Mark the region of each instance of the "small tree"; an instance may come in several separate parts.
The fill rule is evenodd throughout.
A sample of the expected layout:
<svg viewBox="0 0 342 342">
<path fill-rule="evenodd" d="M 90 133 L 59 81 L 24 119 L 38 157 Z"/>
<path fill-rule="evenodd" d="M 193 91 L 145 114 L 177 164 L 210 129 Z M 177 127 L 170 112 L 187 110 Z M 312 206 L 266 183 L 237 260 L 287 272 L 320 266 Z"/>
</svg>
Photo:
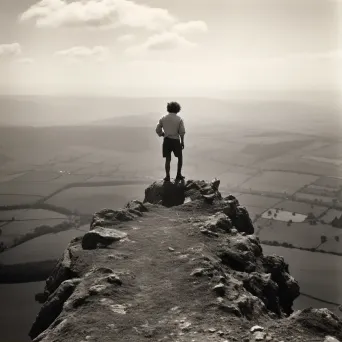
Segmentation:
<svg viewBox="0 0 342 342">
<path fill-rule="evenodd" d="M 340 240 L 339 236 L 335 236 L 336 243 L 337 242 L 341 241 Z"/>
<path fill-rule="evenodd" d="M 321 242 L 322 244 L 326 242 L 327 242 L 327 237 L 324 235 L 322 235 L 321 238 Z"/>
</svg>

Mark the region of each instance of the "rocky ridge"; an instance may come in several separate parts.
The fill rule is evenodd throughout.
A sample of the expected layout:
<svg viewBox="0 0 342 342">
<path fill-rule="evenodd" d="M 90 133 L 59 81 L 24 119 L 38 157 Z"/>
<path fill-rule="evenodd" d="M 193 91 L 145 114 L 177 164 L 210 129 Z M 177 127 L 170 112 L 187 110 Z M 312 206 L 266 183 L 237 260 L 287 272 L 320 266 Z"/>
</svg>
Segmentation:
<svg viewBox="0 0 342 342">
<path fill-rule="evenodd" d="M 39 297 L 44 303 L 29 333 L 30 337 L 36 342 L 79 341 L 164 341 L 223 342 L 240 341 L 247 342 L 262 341 L 335 342 L 342 339 L 342 321 L 327 309 L 309 309 L 293 312 L 293 301 L 300 295 L 298 282 L 290 275 L 288 265 L 282 257 L 263 254 L 259 239 L 254 235 L 254 228 L 247 211 L 233 195 L 223 198 L 219 191 L 219 179 L 211 182 L 200 181 L 174 182 L 155 182 L 145 190 L 145 202 L 133 201 L 120 210 L 104 209 L 94 214 L 89 231 L 83 237 L 73 239 L 47 281 L 44 293 Z"/>
</svg>

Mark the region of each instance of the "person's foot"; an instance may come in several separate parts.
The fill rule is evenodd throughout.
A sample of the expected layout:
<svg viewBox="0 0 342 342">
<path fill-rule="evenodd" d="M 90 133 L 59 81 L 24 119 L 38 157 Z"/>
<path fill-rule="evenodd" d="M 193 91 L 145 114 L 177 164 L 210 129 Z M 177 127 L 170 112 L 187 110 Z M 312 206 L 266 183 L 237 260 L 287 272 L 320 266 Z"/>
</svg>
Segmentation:
<svg viewBox="0 0 342 342">
<path fill-rule="evenodd" d="M 183 180 L 186 178 L 180 174 L 177 174 L 176 179 L 177 180 Z"/>
<path fill-rule="evenodd" d="M 164 179 L 164 181 L 170 181 L 170 176 L 166 176 Z"/>
</svg>

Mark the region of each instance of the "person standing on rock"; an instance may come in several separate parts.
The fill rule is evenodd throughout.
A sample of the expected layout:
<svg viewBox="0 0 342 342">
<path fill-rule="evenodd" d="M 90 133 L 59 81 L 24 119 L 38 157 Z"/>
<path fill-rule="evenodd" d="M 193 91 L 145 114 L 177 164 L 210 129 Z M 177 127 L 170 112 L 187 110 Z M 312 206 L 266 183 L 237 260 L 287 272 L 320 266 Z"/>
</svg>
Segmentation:
<svg viewBox="0 0 342 342">
<path fill-rule="evenodd" d="M 165 158 L 165 165 L 166 177 L 163 179 L 166 181 L 170 181 L 170 171 L 171 159 L 172 151 L 177 159 L 178 157 L 178 162 L 176 180 L 184 180 L 185 177 L 182 175 L 183 157 L 184 142 L 185 128 L 183 120 L 180 116 L 176 115 L 181 111 L 181 106 L 176 102 L 171 102 L 167 104 L 167 110 L 168 114 L 162 117 L 159 121 L 156 128 L 156 132 L 159 137 L 164 137 L 162 149 L 163 158 Z"/>
</svg>

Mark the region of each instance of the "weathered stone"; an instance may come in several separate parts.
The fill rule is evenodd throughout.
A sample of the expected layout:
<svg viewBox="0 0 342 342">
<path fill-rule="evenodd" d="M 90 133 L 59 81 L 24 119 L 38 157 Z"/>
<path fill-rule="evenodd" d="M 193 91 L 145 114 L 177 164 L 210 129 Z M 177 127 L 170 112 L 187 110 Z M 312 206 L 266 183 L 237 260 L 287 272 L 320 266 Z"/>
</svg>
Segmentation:
<svg viewBox="0 0 342 342">
<path fill-rule="evenodd" d="M 99 246 L 97 245 L 107 246 L 116 241 L 118 241 L 122 239 L 127 237 L 127 233 L 114 229 L 104 228 L 98 227 L 88 232 L 83 236 L 82 243 L 82 248 L 85 249 L 95 249 Z"/>
<path fill-rule="evenodd" d="M 213 291 L 218 295 L 220 296 L 224 296 L 225 292 L 225 285 L 221 283 L 219 284 L 218 284 L 213 287 Z"/>
<path fill-rule="evenodd" d="M 109 209 L 103 209 L 99 211 L 94 214 L 90 225 L 90 229 L 94 229 L 97 227 L 112 227 L 119 224 L 120 222 L 124 222 L 133 220 L 135 219 L 137 215 L 129 211 L 133 209 L 136 210 L 133 208 L 127 207 L 124 209 L 117 210 Z"/>
<path fill-rule="evenodd" d="M 254 337 L 255 341 L 262 341 L 264 340 L 266 336 L 265 332 L 260 331 L 256 331 L 258 332 L 255 332 Z"/>
<path fill-rule="evenodd" d="M 250 329 L 251 333 L 254 333 L 258 331 L 264 331 L 264 328 L 260 326 L 256 325 L 257 326 L 254 326 Z"/>
<path fill-rule="evenodd" d="M 106 278 L 109 283 L 112 284 L 122 285 L 122 281 L 119 277 L 119 276 L 115 274 L 111 274 L 113 275 L 110 275 Z"/>
<path fill-rule="evenodd" d="M 308 308 L 303 310 L 299 310 L 293 313 L 289 318 L 289 320 L 293 320 L 299 323 L 305 327 L 317 332 L 326 334 L 330 336 L 334 336 L 335 338 L 342 339 L 342 320 L 337 316 L 329 310 L 325 308 L 316 309 L 312 308 Z"/>
<path fill-rule="evenodd" d="M 42 307 L 36 318 L 36 319 L 28 335 L 33 339 L 36 337 L 53 323 L 63 309 L 63 305 L 66 301 L 72 294 L 77 286 L 82 280 L 77 278 L 78 279 L 73 279 L 62 282 L 58 288 L 48 299 Z"/>
<path fill-rule="evenodd" d="M 163 206 L 170 207 L 180 205 L 184 203 L 185 197 L 185 188 L 184 183 L 180 182 L 180 183 L 169 182 L 159 181 L 160 182 L 155 182 L 151 185 L 145 190 L 145 194 L 144 203 L 148 202 L 153 204 L 157 204 L 160 202 Z"/>
<path fill-rule="evenodd" d="M 217 214 L 210 216 L 206 222 L 204 224 L 204 228 L 213 232 L 217 232 L 219 231 L 226 232 L 230 232 L 231 227 L 232 229 L 232 224 L 228 216 L 222 213 L 217 213 Z"/>
<path fill-rule="evenodd" d="M 142 213 L 143 212 L 148 212 L 148 210 L 146 206 L 140 201 L 136 200 L 134 200 L 127 203 L 126 208 L 131 209 L 138 211 Z"/>
<path fill-rule="evenodd" d="M 341 342 L 339 340 L 334 337 L 330 336 L 326 336 L 324 342 Z"/>
<path fill-rule="evenodd" d="M 292 308 L 293 302 L 300 294 L 300 290 L 298 282 L 289 274 L 288 264 L 284 260 L 282 257 L 271 255 L 273 256 L 265 256 L 262 258 L 263 262 L 263 266 L 266 273 L 271 273 L 271 279 L 278 285 L 279 301 L 280 306 L 284 312 L 288 315 L 293 312 Z"/>
<path fill-rule="evenodd" d="M 247 276 L 247 277 L 244 281 L 244 286 L 248 291 L 262 300 L 267 308 L 271 311 L 276 313 L 280 318 L 282 314 L 281 309 L 279 302 L 279 290 L 278 286 L 271 278 L 271 274 L 264 274 L 253 272 Z"/>
<path fill-rule="evenodd" d="M 211 187 L 216 191 L 218 191 L 220 184 L 220 180 L 216 178 L 212 180 L 211 183 Z"/>
<path fill-rule="evenodd" d="M 91 287 L 90 286 L 89 292 L 91 295 L 95 295 L 100 293 L 106 289 L 106 286 L 104 285 L 95 285 Z"/>
</svg>

